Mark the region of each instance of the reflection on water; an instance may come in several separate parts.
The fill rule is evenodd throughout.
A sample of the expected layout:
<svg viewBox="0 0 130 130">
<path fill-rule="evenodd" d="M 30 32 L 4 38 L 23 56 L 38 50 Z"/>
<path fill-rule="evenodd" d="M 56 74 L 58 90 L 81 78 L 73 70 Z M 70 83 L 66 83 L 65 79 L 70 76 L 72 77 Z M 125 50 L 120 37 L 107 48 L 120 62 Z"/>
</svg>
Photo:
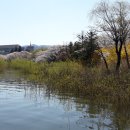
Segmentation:
<svg viewBox="0 0 130 130">
<path fill-rule="evenodd" d="M 54 91 L 50 88 L 44 85 L 40 85 L 35 83 L 28 82 L 23 78 L 15 75 L 13 72 L 10 71 L 0 75 L 0 130 L 126 130 L 130 129 L 130 110 L 128 106 L 123 107 L 118 104 L 114 104 L 102 103 L 98 102 L 97 104 L 94 100 L 89 100 L 85 98 L 73 97 L 71 93 L 58 93 Z"/>
</svg>

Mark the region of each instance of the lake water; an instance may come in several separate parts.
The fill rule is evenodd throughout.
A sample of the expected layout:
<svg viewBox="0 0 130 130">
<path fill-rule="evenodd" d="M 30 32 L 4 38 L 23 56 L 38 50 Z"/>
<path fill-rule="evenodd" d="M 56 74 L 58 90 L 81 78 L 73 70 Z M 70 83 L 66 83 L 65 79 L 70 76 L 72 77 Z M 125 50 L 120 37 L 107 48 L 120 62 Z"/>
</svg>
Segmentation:
<svg viewBox="0 0 130 130">
<path fill-rule="evenodd" d="M 44 85 L 40 85 L 29 82 L 27 82 L 24 78 L 20 77 L 12 72 L 13 71 L 9 71 L 3 74 L 0 74 L 0 130 L 130 130 L 130 113 L 129 108 L 125 106 L 123 107 L 119 105 L 115 105 L 103 103 L 96 103 L 92 100 L 89 100 L 83 97 L 73 97 L 71 93 L 62 93 L 64 92 L 58 94 L 52 91 Z"/>
</svg>

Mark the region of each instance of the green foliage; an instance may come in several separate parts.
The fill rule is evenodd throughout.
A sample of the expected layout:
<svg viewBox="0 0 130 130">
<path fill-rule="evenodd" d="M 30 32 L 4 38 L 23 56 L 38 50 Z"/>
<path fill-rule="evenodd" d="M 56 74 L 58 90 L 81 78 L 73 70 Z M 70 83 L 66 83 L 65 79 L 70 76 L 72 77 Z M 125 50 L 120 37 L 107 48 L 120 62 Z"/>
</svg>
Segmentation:
<svg viewBox="0 0 130 130">
<path fill-rule="evenodd" d="M 85 36 L 84 34 L 83 31 L 81 35 L 78 35 L 79 41 L 75 42 L 74 45 L 70 42 L 70 44 L 68 46 L 69 51 L 71 59 L 74 59 L 82 61 L 87 63 L 88 66 L 92 66 L 96 64 L 95 63 L 97 64 L 97 62 L 92 62 L 96 60 L 93 58 L 97 57 L 94 55 L 98 55 L 97 58 L 99 59 L 96 61 L 99 61 L 100 57 L 98 53 L 98 52 L 95 51 L 98 49 L 96 42 L 97 42 L 97 36 L 95 32 L 93 31 L 88 32 Z"/>
</svg>

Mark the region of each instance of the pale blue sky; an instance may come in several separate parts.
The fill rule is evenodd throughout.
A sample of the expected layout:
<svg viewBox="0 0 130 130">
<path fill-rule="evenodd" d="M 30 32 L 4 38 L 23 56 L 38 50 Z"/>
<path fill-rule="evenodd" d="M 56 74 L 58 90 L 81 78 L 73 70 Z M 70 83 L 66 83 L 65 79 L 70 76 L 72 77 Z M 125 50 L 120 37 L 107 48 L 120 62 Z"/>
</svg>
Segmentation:
<svg viewBox="0 0 130 130">
<path fill-rule="evenodd" d="M 80 33 L 83 30 L 87 30 L 87 28 L 91 23 L 88 18 L 88 14 L 90 11 L 99 0 L 0 0 L 0 45 L 3 44 L 19 44 L 23 45 L 31 43 L 40 45 L 41 44 L 51 45 L 56 44 L 66 44 L 66 42 L 72 41 L 76 40 L 76 34 Z"/>
</svg>

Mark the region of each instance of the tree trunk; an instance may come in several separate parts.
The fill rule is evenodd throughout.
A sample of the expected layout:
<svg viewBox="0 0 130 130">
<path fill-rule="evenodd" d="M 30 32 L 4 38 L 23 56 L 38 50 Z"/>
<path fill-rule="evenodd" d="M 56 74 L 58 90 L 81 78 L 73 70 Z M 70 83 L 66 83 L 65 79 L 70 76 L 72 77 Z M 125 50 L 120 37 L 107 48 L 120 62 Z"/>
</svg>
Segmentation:
<svg viewBox="0 0 130 130">
<path fill-rule="evenodd" d="M 103 55 L 103 59 L 107 70 L 109 72 L 108 64 L 107 63 L 106 59 Z"/>
<path fill-rule="evenodd" d="M 116 72 L 119 73 L 120 66 L 121 62 L 121 55 L 123 43 L 121 40 L 119 44 L 119 41 L 117 39 L 115 42 L 116 53 L 117 57 L 116 70 Z"/>
<path fill-rule="evenodd" d="M 130 68 L 130 66 L 128 53 L 126 48 L 126 44 L 124 42 L 124 47 L 126 58 L 125 56 L 127 64 L 129 70 Z"/>
<path fill-rule="evenodd" d="M 103 58 L 104 63 L 108 73 L 109 71 L 110 73 L 109 69 L 108 64 L 104 55 L 103 54 L 103 53 L 98 43 L 97 42 L 97 46 L 99 53 L 100 53 L 102 58 Z"/>
<path fill-rule="evenodd" d="M 121 62 L 121 53 L 120 50 L 117 54 L 117 59 L 116 68 L 116 72 L 119 73 L 119 70 Z"/>
<path fill-rule="evenodd" d="M 102 57 L 106 68 L 109 73 L 109 69 L 108 64 L 105 57 L 104 56 L 102 50 L 100 50 L 101 57 Z"/>
</svg>

